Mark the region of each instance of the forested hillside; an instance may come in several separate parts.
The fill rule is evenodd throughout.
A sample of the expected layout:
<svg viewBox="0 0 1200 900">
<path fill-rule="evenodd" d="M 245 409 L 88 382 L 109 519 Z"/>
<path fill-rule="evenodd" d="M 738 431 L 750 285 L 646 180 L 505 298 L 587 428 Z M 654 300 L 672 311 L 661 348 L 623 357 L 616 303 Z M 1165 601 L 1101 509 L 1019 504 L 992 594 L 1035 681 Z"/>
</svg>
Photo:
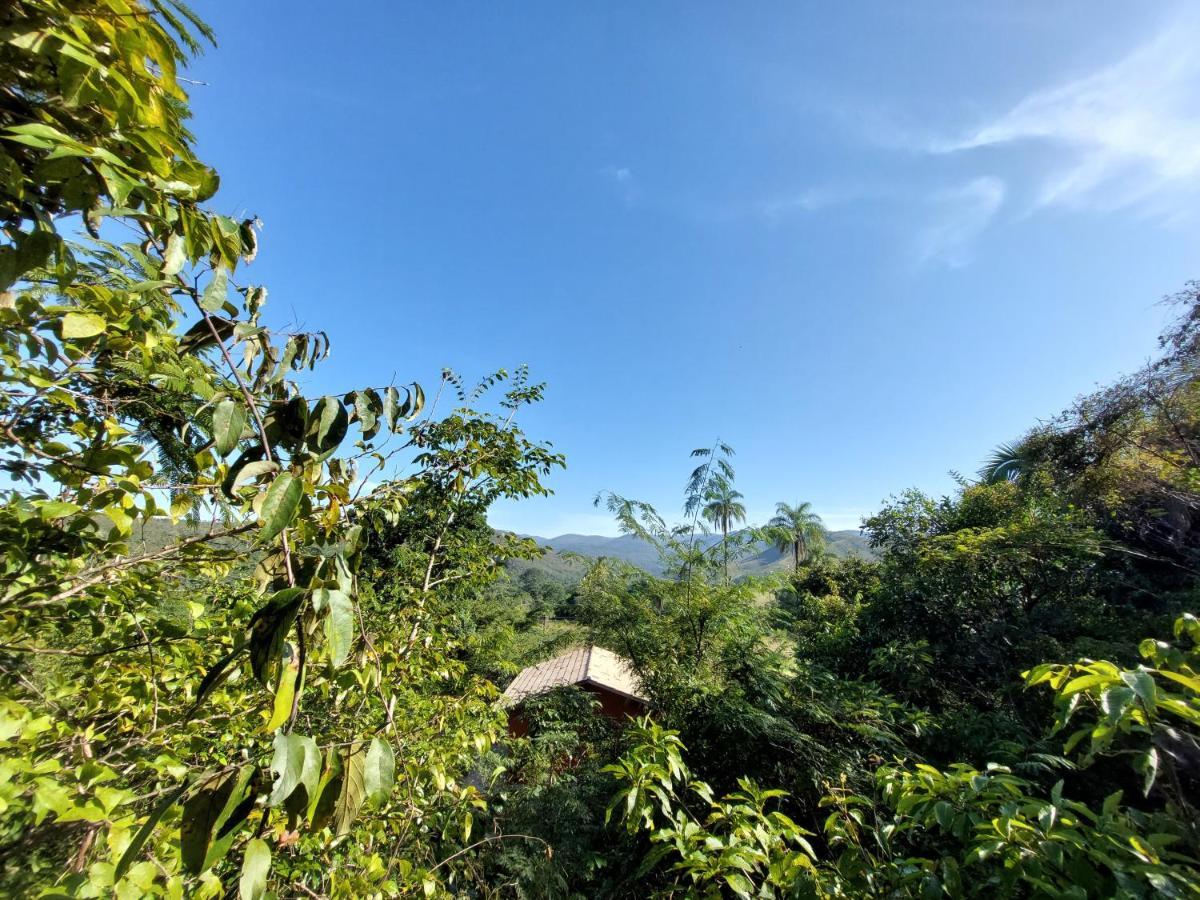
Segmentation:
<svg viewBox="0 0 1200 900">
<path fill-rule="evenodd" d="M 629 535 L 613 538 L 593 535 L 565 534 L 552 538 L 531 536 L 537 544 L 554 552 L 573 554 L 594 558 L 606 557 L 625 561 L 655 574 L 663 574 L 662 561 L 654 544 Z M 760 540 L 752 553 L 738 559 L 735 571 L 740 574 L 760 574 L 768 570 L 786 568 L 790 563 L 785 552 Z M 825 552 L 839 558 L 851 556 L 869 557 L 873 554 L 867 540 L 858 529 L 826 532 L 824 539 Z M 705 534 L 698 537 L 698 543 L 710 546 L 720 543 L 720 535 Z"/>
<path fill-rule="evenodd" d="M 1194 897 L 1200 894 L 1200 482 L 1200 285 L 1185 286 L 1157 358 L 1000 448 L 980 447 L 981 470 L 941 497 L 903 486 L 863 523 L 870 553 L 846 552 L 803 498 L 785 497 L 768 523 L 747 523 L 731 445 L 712 440 L 680 462 L 681 497 L 670 511 L 612 492 L 597 498 L 638 556 L 543 557 L 537 540 L 494 532 L 486 518 L 493 503 L 544 495 L 565 458 L 522 428 L 522 414 L 545 394 L 522 366 L 470 383 L 447 369 L 438 385 L 394 384 L 390 358 L 349 393 L 313 395 L 329 336 L 280 327 L 252 263 L 270 250 L 256 221 L 219 214 L 219 175 L 200 160 L 189 126 L 187 61 L 214 37 L 183 5 L 167 0 L 17 0 L 0 10 L 0 471 L 0 894 L 16 897 L 1002 897 Z M 527 698 L 520 709 L 527 732 L 513 737 L 499 693 L 521 667 L 593 643 L 628 659 L 650 711 L 634 722 L 600 716 L 595 695 L 571 686 Z M 314 252 L 329 253 L 331 272 L 347 264 L 347 223 L 314 222 Z"/>
</svg>

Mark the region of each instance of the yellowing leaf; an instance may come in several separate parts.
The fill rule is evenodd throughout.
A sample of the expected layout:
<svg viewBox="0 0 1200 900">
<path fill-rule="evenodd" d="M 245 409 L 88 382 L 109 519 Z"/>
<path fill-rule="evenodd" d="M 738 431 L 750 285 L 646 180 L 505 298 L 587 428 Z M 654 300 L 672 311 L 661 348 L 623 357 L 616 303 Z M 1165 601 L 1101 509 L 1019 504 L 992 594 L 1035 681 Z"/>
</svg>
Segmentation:
<svg viewBox="0 0 1200 900">
<path fill-rule="evenodd" d="M 96 314 L 72 312 L 65 315 L 62 322 L 62 339 L 67 340 L 83 339 L 96 336 L 104 333 L 106 326 L 105 320 Z"/>
<path fill-rule="evenodd" d="M 168 239 L 164 253 L 164 262 L 161 273 L 165 276 L 172 276 L 178 273 L 181 269 L 185 260 L 184 243 L 182 236 L 173 232 Z"/>
<path fill-rule="evenodd" d="M 294 656 L 281 670 L 277 687 L 274 698 L 272 715 L 264 728 L 265 732 L 270 733 L 281 727 L 289 719 L 295 700 L 295 696 L 299 678 L 299 668 L 298 661 Z"/>
</svg>

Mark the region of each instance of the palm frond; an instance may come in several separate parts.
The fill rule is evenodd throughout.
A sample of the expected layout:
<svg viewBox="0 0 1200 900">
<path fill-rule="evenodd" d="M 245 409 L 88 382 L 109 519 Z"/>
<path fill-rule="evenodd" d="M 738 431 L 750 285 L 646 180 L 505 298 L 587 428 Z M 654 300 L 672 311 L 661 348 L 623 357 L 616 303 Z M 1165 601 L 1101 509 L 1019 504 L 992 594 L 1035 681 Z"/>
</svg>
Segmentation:
<svg viewBox="0 0 1200 900">
<path fill-rule="evenodd" d="M 981 482 L 988 484 L 995 484 L 1005 481 L 1015 482 L 1019 480 L 1028 472 L 1030 460 L 1024 446 L 1020 444 L 1002 443 L 994 449 L 978 472 Z"/>
</svg>

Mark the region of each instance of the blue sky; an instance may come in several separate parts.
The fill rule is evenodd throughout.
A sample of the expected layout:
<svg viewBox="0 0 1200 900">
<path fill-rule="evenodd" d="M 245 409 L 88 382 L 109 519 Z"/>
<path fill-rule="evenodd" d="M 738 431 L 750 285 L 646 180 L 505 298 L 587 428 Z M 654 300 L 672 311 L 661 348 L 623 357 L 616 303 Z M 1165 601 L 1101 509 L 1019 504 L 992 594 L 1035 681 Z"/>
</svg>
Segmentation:
<svg viewBox="0 0 1200 900">
<path fill-rule="evenodd" d="M 1158 301 L 1196 275 L 1200 159 L 1200 10 L 1189 4 L 1051 3 L 638 4 L 232 3 L 204 0 L 194 5 L 217 29 L 220 45 L 195 64 L 193 95 L 200 154 L 222 172 L 221 212 L 259 215 L 265 227 L 253 278 L 269 286 L 273 322 L 326 328 L 335 348 L 312 388 L 328 391 L 414 378 L 431 385 L 445 364 L 470 377 L 525 362 L 549 387 L 546 402 L 522 418 L 527 431 L 567 454 L 568 468 L 551 479 L 555 497 L 496 507 L 494 525 L 545 535 L 614 532 L 590 497 L 607 488 L 677 510 L 691 450 L 719 436 L 737 449 L 738 481 L 753 520 L 765 521 L 777 500 L 811 500 L 832 528 L 854 527 L 888 495 L 911 486 L 935 492 L 951 490 L 950 470 L 973 472 L 990 448 L 1063 409 L 1076 396 L 1147 360 L 1168 314 Z"/>
</svg>

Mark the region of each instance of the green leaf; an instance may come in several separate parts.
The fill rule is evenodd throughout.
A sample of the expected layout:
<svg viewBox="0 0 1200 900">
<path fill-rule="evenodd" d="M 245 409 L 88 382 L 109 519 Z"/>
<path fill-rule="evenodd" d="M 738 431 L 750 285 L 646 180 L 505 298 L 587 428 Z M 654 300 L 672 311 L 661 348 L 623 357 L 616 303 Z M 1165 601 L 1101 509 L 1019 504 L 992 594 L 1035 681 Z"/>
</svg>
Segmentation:
<svg viewBox="0 0 1200 900">
<path fill-rule="evenodd" d="M 371 741 L 366 754 L 364 769 L 364 787 L 367 797 L 374 806 L 382 805 L 391 793 L 394 783 L 395 757 L 390 745 L 376 736 Z"/>
<path fill-rule="evenodd" d="M 227 300 L 227 294 L 228 272 L 223 266 L 219 266 L 213 271 L 213 275 L 200 298 L 200 305 L 207 312 L 218 312 L 222 310 Z"/>
<path fill-rule="evenodd" d="M 1121 672 L 1121 680 L 1131 688 L 1149 712 L 1153 713 L 1156 707 L 1157 699 L 1157 688 L 1151 675 L 1147 671 L 1138 670 Z"/>
<path fill-rule="evenodd" d="M 185 871 L 195 875 L 211 866 L 209 846 L 212 835 L 234 818 L 234 813 L 244 802 L 253 771 L 249 766 L 240 770 L 225 772 L 206 780 L 185 800 L 181 825 L 181 858 Z"/>
<path fill-rule="evenodd" d="M 939 824 L 944 829 L 950 829 L 953 823 L 954 817 L 954 811 L 952 806 L 948 803 L 944 801 L 940 801 L 935 804 L 934 809 L 935 816 Z"/>
<path fill-rule="evenodd" d="M 235 490 L 243 483 L 267 474 L 272 474 L 280 470 L 279 463 L 261 459 L 263 451 L 261 446 L 254 446 L 245 452 L 230 466 L 222 485 L 222 490 L 228 498 L 233 499 Z"/>
<path fill-rule="evenodd" d="M 354 611 L 352 601 L 343 591 L 334 589 L 323 592 L 323 599 L 327 607 L 325 623 L 325 631 L 331 664 L 335 667 L 341 666 L 349 655 L 354 635 Z"/>
<path fill-rule="evenodd" d="M 289 718 L 294 705 L 300 674 L 298 656 L 292 653 L 286 664 L 282 667 L 274 697 L 272 714 L 264 728 L 264 732 L 270 733 L 281 727 Z"/>
<path fill-rule="evenodd" d="M 750 880 L 740 873 L 732 873 L 724 876 L 724 880 L 738 897 L 751 897 L 755 890 L 755 886 Z"/>
<path fill-rule="evenodd" d="M 113 874 L 114 881 L 119 881 L 128 870 L 131 864 L 136 860 L 149 837 L 170 807 L 176 803 L 189 786 L 186 782 L 167 794 L 151 812 L 147 819 L 129 844 L 117 865 Z"/>
<path fill-rule="evenodd" d="M 303 786 L 309 798 L 316 796 L 318 780 L 321 770 L 321 753 L 313 738 L 295 733 L 285 734 L 278 732 L 273 741 L 274 753 L 270 768 L 276 776 L 267 802 L 269 806 L 276 807 L 284 803 L 298 787 Z"/>
<path fill-rule="evenodd" d="M 216 406 L 213 415 L 213 433 L 218 454 L 223 457 L 228 455 L 237 445 L 240 440 L 248 418 L 245 406 L 240 402 L 232 398 L 222 399 Z"/>
<path fill-rule="evenodd" d="M 1151 748 L 1138 757 L 1135 763 L 1136 768 L 1144 777 L 1143 787 L 1144 795 L 1148 795 L 1157 777 L 1159 766 L 1159 757 L 1157 749 Z"/>
<path fill-rule="evenodd" d="M 360 743 L 348 751 L 345 757 L 340 786 L 333 813 L 333 823 L 335 832 L 340 836 L 348 832 L 362 805 L 366 795 L 364 776 L 367 755 L 364 746 Z"/>
<path fill-rule="evenodd" d="M 84 339 L 103 334 L 106 328 L 106 322 L 101 316 L 90 313 L 84 313 L 70 312 L 65 315 L 62 321 L 61 334 L 64 340 Z"/>
<path fill-rule="evenodd" d="M 183 237 L 173 231 L 168 238 L 164 253 L 164 263 L 161 271 L 164 276 L 173 276 L 180 272 L 185 261 L 185 247 Z"/>
<path fill-rule="evenodd" d="M 279 663 L 283 655 L 286 635 L 299 610 L 305 591 L 299 588 L 285 588 L 275 593 L 251 618 L 248 642 L 252 669 L 256 678 L 265 686 L 274 683 Z"/>
<path fill-rule="evenodd" d="M 1100 702 L 1101 707 L 1106 714 L 1108 722 L 1115 723 L 1125 714 L 1134 697 L 1134 691 L 1124 686 L 1115 686 L 1105 689 L 1101 695 Z"/>
<path fill-rule="evenodd" d="M 213 840 L 204 859 L 203 868 L 208 870 L 224 858 L 237 835 L 239 827 L 245 822 L 255 804 L 259 786 L 259 770 L 253 766 L 247 765 L 240 768 L 233 788 L 222 810 L 213 826 L 212 833 Z"/>
<path fill-rule="evenodd" d="M 365 438 L 370 439 L 379 429 L 379 414 L 383 409 L 383 401 L 379 399 L 379 394 L 369 388 L 354 397 L 354 410 L 358 415 L 358 423 Z"/>
<path fill-rule="evenodd" d="M 1112 680 L 1109 676 L 1102 674 L 1086 674 L 1073 679 L 1066 684 L 1060 692 L 1060 696 L 1069 696 L 1080 691 L 1086 690 L 1096 686 L 1110 682 Z"/>
<path fill-rule="evenodd" d="M 1187 688 L 1193 692 L 1200 694 L 1200 678 L 1195 677 L 1172 671 L 1164 670 L 1159 670 L 1159 674 Z"/>
<path fill-rule="evenodd" d="M 271 852 L 269 846 L 261 839 L 255 838 L 248 842 L 244 855 L 242 873 L 239 882 L 239 900 L 260 900 L 264 893 L 271 862 Z"/>
<path fill-rule="evenodd" d="M 340 399 L 326 395 L 318 401 L 310 419 L 309 434 L 309 444 L 316 453 L 321 454 L 330 453 L 339 446 L 346 434 L 348 427 L 348 414 Z"/>
<path fill-rule="evenodd" d="M 246 649 L 248 642 L 244 639 L 235 644 L 234 648 L 209 669 L 198 688 L 196 698 L 187 717 L 191 717 L 203 702 L 227 675 L 226 670 L 238 655 Z"/>
<path fill-rule="evenodd" d="M 294 519 L 303 496 L 303 483 L 289 472 L 283 472 L 272 481 L 263 503 L 261 513 L 262 525 L 258 539 L 263 543 L 274 538 Z"/>
<path fill-rule="evenodd" d="M 310 792 L 307 813 L 308 821 L 314 830 L 321 830 L 332 818 L 341 789 L 341 778 L 343 770 L 342 755 L 332 750 L 328 755 L 325 767 L 321 774 L 315 793 Z"/>
</svg>

